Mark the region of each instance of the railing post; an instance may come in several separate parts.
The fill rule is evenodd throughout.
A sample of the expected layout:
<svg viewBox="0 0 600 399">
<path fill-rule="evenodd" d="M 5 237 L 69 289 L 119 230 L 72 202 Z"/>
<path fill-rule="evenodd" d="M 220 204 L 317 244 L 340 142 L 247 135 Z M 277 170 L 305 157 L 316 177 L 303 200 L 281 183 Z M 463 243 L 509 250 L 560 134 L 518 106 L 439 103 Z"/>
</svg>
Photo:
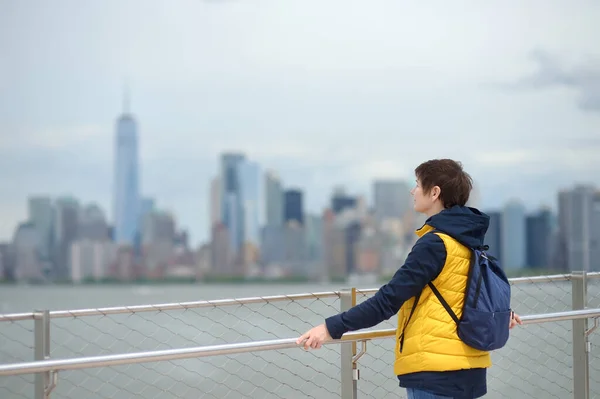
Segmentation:
<svg viewBox="0 0 600 399">
<path fill-rule="evenodd" d="M 357 399 L 357 389 L 358 371 L 356 368 L 356 364 L 353 359 L 356 354 L 356 342 L 341 343 L 341 399 Z M 345 311 L 356 305 L 356 289 L 353 288 L 341 290 L 340 300 L 340 310 Z"/>
<path fill-rule="evenodd" d="M 34 360 L 38 361 L 48 359 L 50 354 L 50 319 L 48 310 L 42 311 L 35 311 L 34 320 Z M 43 373 L 36 373 L 34 383 L 34 399 L 49 399 L 49 393 L 47 394 L 46 389 L 50 384 L 50 372 L 45 372 Z"/>
<path fill-rule="evenodd" d="M 573 399 L 590 399 L 589 382 L 589 349 L 588 340 L 586 332 L 588 328 L 588 319 L 578 319 L 573 321 L 572 331 L 573 337 Z M 585 271 L 573 271 L 571 276 L 572 284 L 572 310 L 578 310 L 586 309 L 587 304 L 587 284 Z"/>
</svg>

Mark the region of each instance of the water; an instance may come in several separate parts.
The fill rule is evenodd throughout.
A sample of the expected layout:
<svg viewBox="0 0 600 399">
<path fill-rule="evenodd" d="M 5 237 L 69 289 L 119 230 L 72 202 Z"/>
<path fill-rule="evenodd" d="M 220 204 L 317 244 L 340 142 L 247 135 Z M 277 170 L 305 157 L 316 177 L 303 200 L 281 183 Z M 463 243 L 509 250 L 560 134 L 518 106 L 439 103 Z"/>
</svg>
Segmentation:
<svg viewBox="0 0 600 399">
<path fill-rule="evenodd" d="M 193 359 L 61 372 L 52 398 L 303 398 L 337 398 L 340 388 L 339 345 L 331 345 L 321 350 L 308 352 L 298 349 Z M 51 327 L 51 358 L 65 358 L 207 345 L 295 337 L 339 310 L 338 298 L 295 301 L 159 312 L 53 319 Z M 2 313 L 27 312 L 37 309 L 54 310 L 176 302 L 338 290 L 340 285 L 216 285 L 24 287 L 0 286 L 0 308 Z M 494 365 L 489 374 L 489 398 L 521 397 L 572 397 L 571 321 L 524 326 L 513 330 L 508 346 L 493 354 Z M 392 371 L 394 339 L 384 339 L 368 343 L 367 352 L 359 361 L 360 378 L 358 382 L 359 398 L 405 398 Z M 513 302 L 518 313 L 527 314 L 569 310 L 571 306 L 570 281 L 543 284 L 513 286 Z M 0 323 L 0 364 L 33 360 L 33 321 Z M 0 398 L 31 398 L 33 376 L 0 377 Z M 600 397 L 600 362 L 594 350 L 591 355 L 590 382 L 593 397 Z M 600 307 L 600 280 L 593 280 L 589 289 L 590 307 Z M 394 317 L 374 328 L 394 328 L 396 321 Z M 591 335 L 592 342 L 600 345 L 599 332 Z"/>
</svg>

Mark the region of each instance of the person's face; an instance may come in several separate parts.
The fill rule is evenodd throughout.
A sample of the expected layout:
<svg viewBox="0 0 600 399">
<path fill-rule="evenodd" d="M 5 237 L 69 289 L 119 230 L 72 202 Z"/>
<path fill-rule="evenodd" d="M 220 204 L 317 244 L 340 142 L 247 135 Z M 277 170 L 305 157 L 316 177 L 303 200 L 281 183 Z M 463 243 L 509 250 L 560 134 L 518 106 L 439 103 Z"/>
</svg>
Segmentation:
<svg viewBox="0 0 600 399">
<path fill-rule="evenodd" d="M 428 215 L 433 209 L 435 204 L 439 197 L 439 187 L 435 187 L 430 190 L 429 193 L 425 193 L 422 187 L 421 183 L 417 178 L 416 182 L 416 186 L 411 190 L 411 194 L 413 197 L 413 205 L 416 212 L 422 213 Z"/>
</svg>

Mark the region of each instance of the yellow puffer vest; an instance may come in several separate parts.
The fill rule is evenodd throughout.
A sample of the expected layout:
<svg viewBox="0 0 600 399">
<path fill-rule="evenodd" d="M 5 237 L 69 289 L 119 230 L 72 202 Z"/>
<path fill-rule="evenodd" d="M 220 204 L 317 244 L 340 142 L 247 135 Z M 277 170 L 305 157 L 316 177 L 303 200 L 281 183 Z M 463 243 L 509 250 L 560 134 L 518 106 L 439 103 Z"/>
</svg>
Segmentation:
<svg viewBox="0 0 600 399">
<path fill-rule="evenodd" d="M 394 371 L 396 375 L 425 371 L 446 371 L 475 368 L 486 368 L 491 366 L 491 360 L 489 352 L 480 351 L 470 347 L 462 342 L 457 335 L 457 326 L 430 288 L 426 286 L 423 290 L 416 308 L 405 331 L 403 349 L 401 354 L 399 340 L 402 329 L 406 323 L 413 305 L 415 297 L 405 302 L 398 313 L 398 325 L 396 333 L 396 341 Z M 471 254 L 470 250 L 446 234 L 435 232 L 443 241 L 447 251 L 446 262 L 440 274 L 433 283 L 460 320 L 464 301 L 464 293 L 466 286 Z M 431 226 L 425 225 L 416 232 L 419 237 L 433 230 Z"/>
</svg>

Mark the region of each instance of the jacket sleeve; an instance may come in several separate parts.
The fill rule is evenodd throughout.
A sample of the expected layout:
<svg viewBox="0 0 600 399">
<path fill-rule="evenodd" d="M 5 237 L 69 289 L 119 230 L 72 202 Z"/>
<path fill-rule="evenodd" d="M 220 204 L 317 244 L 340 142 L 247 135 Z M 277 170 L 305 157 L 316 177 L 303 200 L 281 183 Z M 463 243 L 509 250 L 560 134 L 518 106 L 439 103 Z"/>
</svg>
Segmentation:
<svg viewBox="0 0 600 399">
<path fill-rule="evenodd" d="M 326 319 L 325 323 L 330 334 L 333 339 L 339 339 L 344 333 L 374 326 L 391 317 L 398 312 L 404 302 L 421 292 L 425 286 L 439 275 L 446 261 L 446 249 L 442 240 L 437 234 L 429 233 L 421 237 L 413 247 L 404 264 L 394 275 L 390 281 L 379 289 L 374 296 L 346 311 Z"/>
</svg>

